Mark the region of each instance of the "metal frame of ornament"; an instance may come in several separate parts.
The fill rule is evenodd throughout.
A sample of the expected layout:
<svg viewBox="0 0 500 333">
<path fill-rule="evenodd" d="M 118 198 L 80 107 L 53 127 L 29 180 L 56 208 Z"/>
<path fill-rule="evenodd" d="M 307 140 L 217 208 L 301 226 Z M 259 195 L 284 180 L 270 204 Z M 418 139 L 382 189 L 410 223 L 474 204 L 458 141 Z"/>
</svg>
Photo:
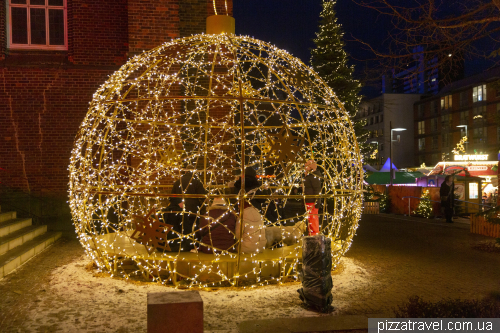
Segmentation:
<svg viewBox="0 0 500 333">
<path fill-rule="evenodd" d="M 308 197 L 316 198 L 323 206 L 320 217 L 322 233 L 331 238 L 334 266 L 349 248 L 360 217 L 362 201 L 362 163 L 353 127 L 343 106 L 334 93 L 311 69 L 285 51 L 253 38 L 228 34 L 198 35 L 173 41 L 134 57 L 113 74 L 95 93 L 88 112 L 76 137 L 70 163 L 69 202 L 77 234 L 87 253 L 103 271 L 127 278 L 142 276 L 166 284 L 202 287 L 241 284 L 250 287 L 296 280 L 301 258 L 301 237 L 308 219 L 307 212 L 290 216 L 288 211 L 277 211 L 274 218 L 268 218 L 273 204 L 285 206 L 291 201 L 302 202 Z M 227 249 L 218 249 L 216 254 L 159 251 L 155 248 L 160 240 L 151 241 L 160 231 L 174 233 L 171 227 L 161 221 L 162 213 L 172 196 L 201 199 L 200 211 L 190 213 L 200 218 L 215 197 L 225 197 L 229 210 L 240 219 L 243 215 L 243 202 L 253 198 L 262 200 L 263 228 L 277 231 L 278 242 L 272 247 L 256 253 L 231 252 Z M 294 194 L 293 189 L 301 187 L 304 174 L 303 163 L 310 159 L 316 160 L 323 174 L 321 194 L 313 196 Z M 169 190 L 187 166 L 203 184 L 207 193 L 173 195 Z M 262 178 L 258 193 L 234 192 L 228 186 L 238 172 L 243 176 L 247 166 L 253 167 Z M 176 237 L 201 245 L 195 230 L 187 234 L 176 233 Z M 149 225 L 149 241 L 144 241 L 137 229 Z M 236 247 L 240 248 L 241 235 L 234 235 Z"/>
</svg>

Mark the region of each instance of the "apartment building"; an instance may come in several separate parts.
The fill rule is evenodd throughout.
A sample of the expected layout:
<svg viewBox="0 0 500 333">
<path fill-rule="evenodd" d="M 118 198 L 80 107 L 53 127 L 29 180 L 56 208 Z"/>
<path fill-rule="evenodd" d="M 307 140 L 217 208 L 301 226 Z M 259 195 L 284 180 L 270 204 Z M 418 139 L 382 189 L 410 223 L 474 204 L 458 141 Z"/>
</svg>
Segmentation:
<svg viewBox="0 0 500 333">
<path fill-rule="evenodd" d="M 442 89 L 439 94 L 416 102 L 414 106 L 414 148 L 415 153 L 414 164 L 434 165 L 441 161 L 454 161 L 454 155 L 452 151 L 460 143 L 461 139 L 467 135 L 467 140 L 463 145 L 466 154 L 490 154 L 490 160 L 496 160 L 500 142 L 500 68 L 496 68 L 452 83 Z"/>
<path fill-rule="evenodd" d="M 414 103 L 420 100 L 422 94 L 383 94 L 375 98 L 362 101 L 359 112 L 356 117 L 366 122 L 365 128 L 369 131 L 369 137 L 367 142 L 377 146 L 378 150 L 376 167 L 380 167 L 390 156 L 391 144 L 391 133 L 390 126 L 392 123 L 392 128 L 404 128 L 404 131 L 393 131 L 392 140 L 392 160 L 396 167 L 401 168 L 410 167 L 414 166 L 414 129 L 412 113 Z"/>
</svg>

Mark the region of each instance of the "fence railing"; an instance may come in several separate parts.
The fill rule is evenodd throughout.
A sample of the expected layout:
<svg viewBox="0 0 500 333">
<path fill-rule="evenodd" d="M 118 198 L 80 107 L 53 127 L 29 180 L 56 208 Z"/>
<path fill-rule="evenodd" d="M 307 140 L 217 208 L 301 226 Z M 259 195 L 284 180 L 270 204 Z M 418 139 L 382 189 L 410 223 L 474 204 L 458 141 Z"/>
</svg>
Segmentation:
<svg viewBox="0 0 500 333">
<path fill-rule="evenodd" d="M 411 216 L 411 198 L 415 199 L 428 201 L 432 202 L 441 203 L 441 201 L 432 200 L 430 199 L 417 197 L 411 196 L 405 196 L 401 198 L 403 200 L 407 198 L 408 198 L 408 216 Z M 495 207 L 488 205 L 475 203 L 475 202 L 466 201 L 462 200 L 454 199 L 454 201 L 458 202 L 462 202 L 467 204 L 480 206 L 480 210 L 484 210 L 482 209 L 487 208 L 489 209 Z M 466 210 L 465 214 L 468 214 L 468 206 L 465 206 Z"/>
</svg>

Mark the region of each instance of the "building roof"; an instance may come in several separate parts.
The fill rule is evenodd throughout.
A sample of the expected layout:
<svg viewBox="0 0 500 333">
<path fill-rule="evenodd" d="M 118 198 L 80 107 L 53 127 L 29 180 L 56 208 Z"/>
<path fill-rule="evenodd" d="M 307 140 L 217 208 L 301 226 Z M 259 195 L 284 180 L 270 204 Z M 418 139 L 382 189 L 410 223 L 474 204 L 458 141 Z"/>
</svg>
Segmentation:
<svg viewBox="0 0 500 333">
<path fill-rule="evenodd" d="M 500 78 L 500 67 L 497 67 L 490 70 L 485 71 L 480 73 L 451 83 L 445 86 L 439 93 L 439 95 L 445 94 L 451 92 L 465 88 L 471 86 L 490 81 L 493 81 Z"/>
<path fill-rule="evenodd" d="M 396 172 L 396 179 L 393 180 L 393 184 L 415 184 L 417 178 L 424 176 L 424 174 L 417 172 Z M 369 184 L 390 184 L 390 172 L 376 172 L 369 176 L 366 180 Z"/>
</svg>

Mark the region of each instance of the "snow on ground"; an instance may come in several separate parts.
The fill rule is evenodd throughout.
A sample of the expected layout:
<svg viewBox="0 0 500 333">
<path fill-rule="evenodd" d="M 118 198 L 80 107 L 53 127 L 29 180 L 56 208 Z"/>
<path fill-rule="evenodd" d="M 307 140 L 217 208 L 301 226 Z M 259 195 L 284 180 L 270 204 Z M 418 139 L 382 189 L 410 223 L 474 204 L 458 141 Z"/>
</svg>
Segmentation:
<svg viewBox="0 0 500 333">
<path fill-rule="evenodd" d="M 87 257 L 83 256 L 67 265 L 61 266 L 53 271 L 49 284 L 39 302 L 31 308 L 27 325 L 31 331 L 52 331 L 73 332 L 77 331 L 116 332 L 146 332 L 147 292 L 184 291 L 151 283 L 137 283 L 109 277 L 102 277 L 86 269 L 90 261 Z M 244 321 L 276 318 L 318 316 L 325 315 L 306 309 L 301 303 L 297 291 L 302 285 L 298 282 L 275 286 L 269 286 L 253 289 L 221 288 L 211 291 L 200 291 L 204 304 L 205 332 L 237 332 L 238 323 Z M 360 288 L 365 288 L 370 283 L 368 273 L 352 259 L 343 258 L 333 276 L 334 285 L 333 304 L 337 311 L 349 305 L 349 294 Z"/>
</svg>

